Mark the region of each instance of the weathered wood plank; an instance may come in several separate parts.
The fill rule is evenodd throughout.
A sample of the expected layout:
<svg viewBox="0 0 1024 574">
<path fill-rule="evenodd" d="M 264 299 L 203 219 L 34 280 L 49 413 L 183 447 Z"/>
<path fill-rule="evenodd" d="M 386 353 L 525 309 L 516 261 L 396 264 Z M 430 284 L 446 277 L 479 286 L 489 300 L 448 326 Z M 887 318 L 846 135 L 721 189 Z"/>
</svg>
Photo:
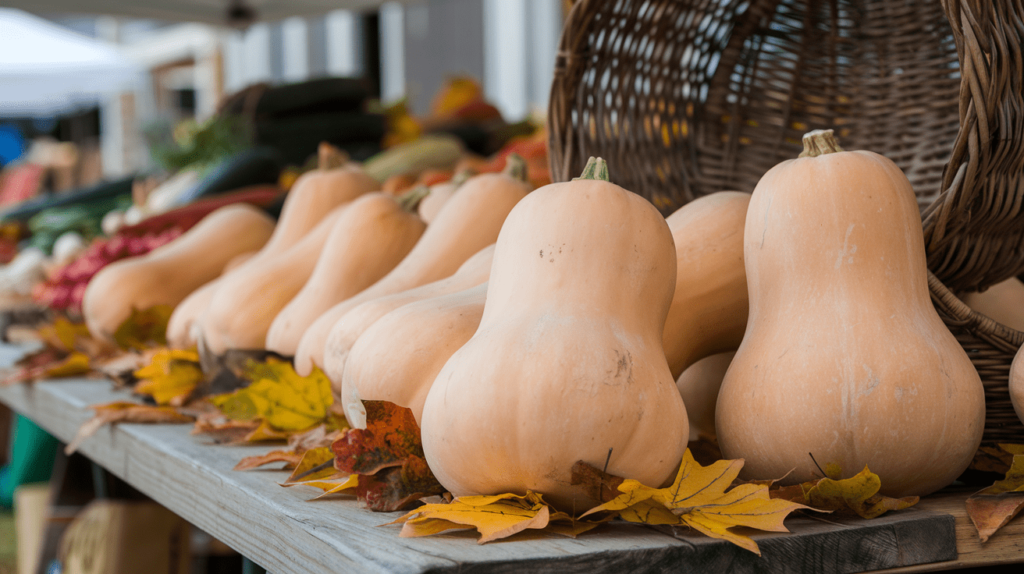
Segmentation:
<svg viewBox="0 0 1024 574">
<path fill-rule="evenodd" d="M 424 572 L 497 573 L 530 571 L 593 574 L 600 572 L 788 572 L 845 573 L 955 559 L 954 520 L 948 515 L 913 509 L 869 521 L 794 517 L 786 522 L 794 534 L 754 534 L 763 552 L 761 559 L 730 544 L 690 533 L 623 524 L 609 525 L 575 540 L 539 533 L 524 533 L 507 541 L 478 546 L 470 533 L 456 533 L 435 538 L 399 539 L 397 526 L 377 527 L 399 515 L 395 513 L 371 513 L 349 498 L 308 502 L 319 491 L 278 486 L 288 473 L 273 471 L 232 472 L 231 468 L 241 457 L 266 452 L 270 447 L 208 445 L 202 437 L 191 436 L 187 425 L 121 425 L 104 429 L 83 443 L 80 451 L 170 509 L 276 574 L 347 572 Z M 71 380 L 0 388 L 0 399 L 67 442 L 91 415 L 87 405 L 125 399 L 126 393 L 112 391 L 109 382 L 97 380 Z"/>
<path fill-rule="evenodd" d="M 984 544 L 979 541 L 977 531 L 967 515 L 965 500 L 976 488 L 946 490 L 923 499 L 918 506 L 923 510 L 950 515 L 955 519 L 956 541 L 958 555 L 957 559 L 935 564 L 910 566 L 883 571 L 888 574 L 921 572 L 1018 563 L 1024 563 L 1024 516 L 1019 516 L 1001 529 Z"/>
</svg>

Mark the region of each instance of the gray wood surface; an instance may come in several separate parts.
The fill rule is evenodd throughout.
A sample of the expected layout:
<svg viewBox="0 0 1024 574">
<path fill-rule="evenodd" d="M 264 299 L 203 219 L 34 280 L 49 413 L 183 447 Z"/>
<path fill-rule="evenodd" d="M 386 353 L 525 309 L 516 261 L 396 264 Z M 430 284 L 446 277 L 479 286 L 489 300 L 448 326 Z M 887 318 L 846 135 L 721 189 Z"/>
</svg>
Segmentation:
<svg viewBox="0 0 1024 574">
<path fill-rule="evenodd" d="M 575 540 L 536 532 L 523 533 L 509 540 L 477 546 L 475 535 L 465 532 L 420 539 L 398 538 L 398 526 L 379 527 L 401 513 L 370 513 L 353 499 L 307 501 L 320 492 L 305 487 L 283 488 L 278 485 L 288 474 L 280 471 L 231 471 L 239 459 L 273 449 L 265 446 L 216 446 L 189 434 L 190 425 L 128 425 L 102 429 L 82 444 L 80 451 L 158 502 L 276 574 L 326 574 L 336 572 L 582 573 L 629 572 L 847 573 L 951 560 L 957 557 L 953 516 L 913 508 L 870 521 L 796 516 L 785 521 L 793 534 L 753 534 L 764 555 L 760 558 L 730 544 L 685 531 L 624 524 L 607 525 Z M 88 405 L 127 399 L 127 393 L 113 391 L 109 382 L 102 380 L 71 379 L 0 388 L 0 401 L 30 418 L 66 442 L 91 415 Z M 0 351 L 0 361 L 9 357 L 9 351 Z"/>
</svg>

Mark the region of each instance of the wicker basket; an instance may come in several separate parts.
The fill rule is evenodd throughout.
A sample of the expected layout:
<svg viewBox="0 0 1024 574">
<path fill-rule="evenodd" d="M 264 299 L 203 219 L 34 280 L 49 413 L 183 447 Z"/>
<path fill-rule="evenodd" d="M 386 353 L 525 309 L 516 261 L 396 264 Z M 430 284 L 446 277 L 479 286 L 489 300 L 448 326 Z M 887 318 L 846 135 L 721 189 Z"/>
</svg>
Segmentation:
<svg viewBox="0 0 1024 574">
<path fill-rule="evenodd" d="M 910 178 L 922 206 L 932 297 L 941 316 L 969 354 L 987 389 L 985 441 L 1024 442 L 1024 426 L 1013 411 L 1007 388 L 1009 366 L 1024 335 L 972 311 L 952 293 L 987 287 L 1024 271 L 1024 83 L 1021 79 L 1024 8 L 1008 0 L 579 0 L 570 12 L 562 35 L 549 107 L 551 170 L 555 181 L 564 181 L 579 173 L 589 155 L 608 159 L 614 181 L 648 198 L 666 214 L 698 196 L 727 189 L 751 191 L 770 166 L 799 155 L 802 134 L 815 128 L 834 128 L 846 149 L 870 149 L 893 159 Z"/>
</svg>

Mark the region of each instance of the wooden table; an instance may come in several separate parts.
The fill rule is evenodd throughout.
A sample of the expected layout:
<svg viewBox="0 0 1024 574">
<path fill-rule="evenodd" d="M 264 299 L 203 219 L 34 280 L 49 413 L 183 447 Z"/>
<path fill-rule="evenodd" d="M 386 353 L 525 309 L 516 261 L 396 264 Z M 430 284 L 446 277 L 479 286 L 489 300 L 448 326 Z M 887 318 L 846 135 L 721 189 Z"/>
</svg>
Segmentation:
<svg viewBox="0 0 1024 574">
<path fill-rule="evenodd" d="M 535 572 L 595 573 L 604 572 L 781 572 L 845 573 L 894 568 L 899 572 L 933 571 L 966 566 L 1024 561 L 1024 521 L 1013 522 L 982 548 L 963 510 L 964 492 L 949 492 L 923 501 L 917 507 L 873 520 L 793 517 L 785 521 L 793 534 L 753 534 L 763 553 L 761 558 L 731 545 L 695 534 L 627 524 L 609 524 L 575 540 L 531 531 L 508 540 L 478 546 L 475 535 L 464 532 L 429 538 L 398 538 L 398 526 L 379 527 L 401 513 L 372 513 L 353 500 L 307 501 L 320 492 L 306 487 L 283 488 L 278 485 L 288 474 L 280 471 L 231 471 L 243 456 L 263 453 L 273 447 L 210 445 L 205 438 L 189 435 L 190 425 L 123 425 L 103 429 L 81 445 L 81 452 L 139 490 L 275 574 L 326 574 L 336 572 Z M 127 393 L 113 391 L 108 380 L 69 379 L 0 388 L 0 402 L 29 417 L 66 443 L 91 415 L 88 405 L 126 399 Z M 16 351 L 0 348 L 0 365 L 9 364 Z"/>
</svg>

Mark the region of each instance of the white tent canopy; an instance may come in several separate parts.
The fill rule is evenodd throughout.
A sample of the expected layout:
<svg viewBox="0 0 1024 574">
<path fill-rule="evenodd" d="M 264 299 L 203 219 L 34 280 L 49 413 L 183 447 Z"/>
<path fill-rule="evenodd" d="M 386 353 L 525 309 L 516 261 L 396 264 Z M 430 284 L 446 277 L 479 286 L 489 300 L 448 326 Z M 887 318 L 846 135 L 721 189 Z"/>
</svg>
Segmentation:
<svg viewBox="0 0 1024 574">
<path fill-rule="evenodd" d="M 332 10 L 345 9 L 357 10 L 374 8 L 382 4 L 383 0 L 4 0 L 4 6 L 19 8 L 38 13 L 56 13 L 97 14 L 168 21 L 189 21 L 225 25 L 243 25 L 247 23 L 245 16 L 264 21 L 274 21 L 293 16 L 311 16 L 322 15 Z"/>
<path fill-rule="evenodd" d="M 123 55 L 112 45 L 80 35 L 42 19 L 18 10 L 0 8 L 0 117 L 53 115 L 95 102 L 99 95 L 129 89 L 140 77 L 141 70 Z"/>
</svg>

